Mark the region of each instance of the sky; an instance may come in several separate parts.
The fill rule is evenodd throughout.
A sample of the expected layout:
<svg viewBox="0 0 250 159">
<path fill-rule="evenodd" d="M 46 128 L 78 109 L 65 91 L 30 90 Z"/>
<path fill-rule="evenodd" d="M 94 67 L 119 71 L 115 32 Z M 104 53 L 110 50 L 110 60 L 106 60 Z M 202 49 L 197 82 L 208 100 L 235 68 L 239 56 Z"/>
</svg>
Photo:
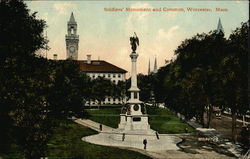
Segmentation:
<svg viewBox="0 0 250 159">
<path fill-rule="evenodd" d="M 217 28 L 219 18 L 220 18 L 227 38 L 234 29 L 241 26 L 241 22 L 246 22 L 249 18 L 248 1 L 188 1 L 184 0 L 168 1 L 114 1 L 87 1 L 84 0 L 80 1 L 25 1 L 31 12 L 38 12 L 37 17 L 46 21 L 47 26 L 46 30 L 50 49 L 47 53 L 47 58 L 53 59 L 53 54 L 57 54 L 59 59 L 66 59 L 66 49 L 65 36 L 67 32 L 67 23 L 73 11 L 77 25 L 77 33 L 79 36 L 79 41 L 78 60 L 86 60 L 86 54 L 92 54 L 91 58 L 95 60 L 99 59 L 104 60 L 128 71 L 127 77 L 130 77 L 131 67 L 131 60 L 129 56 L 131 49 L 129 37 L 133 36 L 135 31 L 139 38 L 140 46 L 136 49 L 139 56 L 137 60 L 137 72 L 147 74 L 148 70 L 148 64 L 150 60 L 152 70 L 155 58 L 157 58 L 157 68 L 161 67 L 165 65 L 165 60 L 170 60 L 175 58 L 174 51 L 185 39 L 190 38 L 199 33 L 208 32 Z M 126 11 L 126 8 L 141 9 L 149 8 L 152 11 Z M 210 11 L 188 11 L 187 8 L 204 9 L 204 7 Z M 121 11 L 105 11 L 105 8 L 124 9 Z M 216 11 L 216 8 L 222 8 L 224 11 Z M 174 8 L 178 8 L 178 11 L 174 11 Z M 158 11 L 153 11 L 153 9 L 158 9 Z M 45 51 L 41 52 L 45 55 Z"/>
</svg>

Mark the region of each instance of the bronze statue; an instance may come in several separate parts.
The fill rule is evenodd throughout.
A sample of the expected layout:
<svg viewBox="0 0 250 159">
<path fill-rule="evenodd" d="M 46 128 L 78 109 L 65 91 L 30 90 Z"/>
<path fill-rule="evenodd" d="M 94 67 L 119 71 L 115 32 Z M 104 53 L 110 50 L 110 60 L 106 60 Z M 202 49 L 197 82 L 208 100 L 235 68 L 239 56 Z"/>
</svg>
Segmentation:
<svg viewBox="0 0 250 159">
<path fill-rule="evenodd" d="M 134 31 L 135 36 L 134 37 L 130 37 L 130 40 L 131 48 L 133 51 L 134 52 L 135 52 L 138 44 L 139 47 L 139 39 Z"/>
</svg>

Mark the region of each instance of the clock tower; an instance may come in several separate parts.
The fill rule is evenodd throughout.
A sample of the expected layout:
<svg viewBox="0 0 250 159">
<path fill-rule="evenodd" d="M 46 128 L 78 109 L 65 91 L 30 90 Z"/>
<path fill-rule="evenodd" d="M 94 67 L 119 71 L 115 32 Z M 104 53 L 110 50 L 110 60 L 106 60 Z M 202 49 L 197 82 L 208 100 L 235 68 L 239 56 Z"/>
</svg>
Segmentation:
<svg viewBox="0 0 250 159">
<path fill-rule="evenodd" d="M 77 24 L 74 17 L 73 13 L 72 11 L 70 18 L 70 19 L 67 24 L 67 35 L 65 36 L 66 44 L 66 58 L 68 59 L 77 60 L 78 58 L 78 47 L 79 39 L 79 35 L 77 35 Z"/>
</svg>

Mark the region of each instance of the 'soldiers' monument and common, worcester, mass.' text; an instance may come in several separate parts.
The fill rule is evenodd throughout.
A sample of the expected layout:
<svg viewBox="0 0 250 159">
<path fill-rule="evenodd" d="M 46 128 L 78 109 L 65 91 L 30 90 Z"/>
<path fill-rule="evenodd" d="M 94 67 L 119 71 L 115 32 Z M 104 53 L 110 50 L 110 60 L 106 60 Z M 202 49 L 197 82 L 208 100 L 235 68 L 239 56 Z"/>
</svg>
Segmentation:
<svg viewBox="0 0 250 159">
<path fill-rule="evenodd" d="M 249 2 L 244 0 L 216 1 L 187 1 L 183 0 L 171 1 L 136 0 L 126 1 L 46 1 L 0 0 L 0 127 L 0 159 L 125 159 L 250 159 L 250 116 L 249 101 L 250 93 L 248 76 L 249 71 Z"/>
</svg>

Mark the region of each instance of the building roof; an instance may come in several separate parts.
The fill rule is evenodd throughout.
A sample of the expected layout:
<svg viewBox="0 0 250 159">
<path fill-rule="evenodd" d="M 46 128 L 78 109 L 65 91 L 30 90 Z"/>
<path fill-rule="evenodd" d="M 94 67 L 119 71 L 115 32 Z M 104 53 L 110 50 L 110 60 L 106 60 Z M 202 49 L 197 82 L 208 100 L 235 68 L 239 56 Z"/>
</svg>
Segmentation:
<svg viewBox="0 0 250 159">
<path fill-rule="evenodd" d="M 76 61 L 78 62 L 80 66 L 80 70 L 84 72 L 88 72 L 109 73 L 126 73 L 127 71 L 114 65 L 102 60 L 91 60 L 91 64 L 89 64 L 88 65 L 87 60 L 78 60 L 80 61 Z"/>
</svg>

